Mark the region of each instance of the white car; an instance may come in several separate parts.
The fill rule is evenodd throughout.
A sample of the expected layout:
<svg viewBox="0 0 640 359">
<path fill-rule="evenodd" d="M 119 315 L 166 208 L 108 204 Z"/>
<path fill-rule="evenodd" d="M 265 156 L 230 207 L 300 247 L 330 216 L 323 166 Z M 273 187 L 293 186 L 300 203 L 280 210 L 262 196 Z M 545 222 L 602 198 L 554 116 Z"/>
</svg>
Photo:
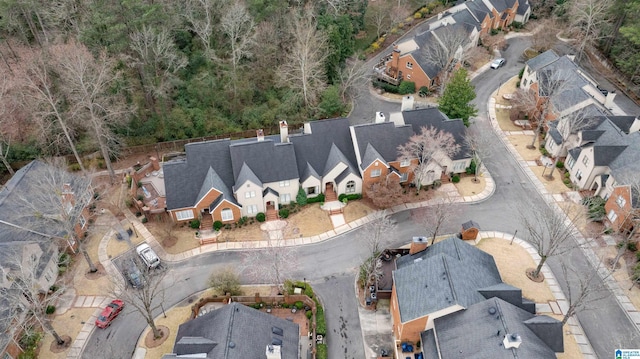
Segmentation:
<svg viewBox="0 0 640 359">
<path fill-rule="evenodd" d="M 505 59 L 503 58 L 497 58 L 491 63 L 490 67 L 493 69 L 497 69 L 505 64 Z"/>
<path fill-rule="evenodd" d="M 146 243 L 142 243 L 136 247 L 136 251 L 148 268 L 157 268 L 160 264 L 160 259 L 150 246 Z"/>
</svg>

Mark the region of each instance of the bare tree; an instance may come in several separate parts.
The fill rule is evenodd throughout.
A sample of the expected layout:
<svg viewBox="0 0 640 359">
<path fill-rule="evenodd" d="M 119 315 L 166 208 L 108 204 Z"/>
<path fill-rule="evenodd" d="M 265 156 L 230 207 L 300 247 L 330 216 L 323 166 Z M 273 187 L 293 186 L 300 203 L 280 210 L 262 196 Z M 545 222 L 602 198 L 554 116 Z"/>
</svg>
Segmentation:
<svg viewBox="0 0 640 359">
<path fill-rule="evenodd" d="M 366 17 L 369 23 L 373 24 L 376 30 L 376 38 L 378 38 L 391 27 L 391 23 L 393 10 L 393 3 L 385 1 L 380 2 L 370 3 L 366 13 Z"/>
<path fill-rule="evenodd" d="M 464 51 L 464 45 L 469 42 L 469 38 L 465 30 L 459 26 L 453 29 L 443 28 L 439 31 L 436 29 L 431 32 L 433 37 L 424 48 L 421 49 L 421 54 L 424 59 L 439 69 L 439 74 L 441 86 L 441 91 L 444 91 L 445 86 L 448 81 L 449 75 L 453 69 L 453 65 L 458 61 L 462 59 Z"/>
<path fill-rule="evenodd" d="M 324 61 L 327 55 L 327 37 L 322 31 L 318 29 L 317 22 L 313 13 L 308 9 L 303 12 L 291 12 L 288 17 L 288 29 L 291 41 L 285 54 L 278 72 L 282 84 L 288 86 L 298 93 L 307 108 L 315 105 L 320 94 L 326 87 Z"/>
<path fill-rule="evenodd" d="M 539 86 L 538 100 L 536 103 L 541 102 L 541 111 L 531 144 L 526 147 L 531 148 L 535 148 L 535 143 L 538 138 L 545 123 L 550 116 L 554 116 L 556 111 L 558 111 L 557 104 L 557 99 L 559 95 L 568 89 L 571 84 L 571 75 L 565 71 L 558 69 L 553 70 L 539 71 L 538 78 L 538 88 Z"/>
<path fill-rule="evenodd" d="M 63 160 L 52 160 L 36 167 L 37 175 L 32 177 L 29 186 L 31 190 L 18 193 L 18 206 L 11 216 L 12 222 L 18 225 L 20 229 L 43 235 L 57 240 L 60 247 L 64 248 L 77 242 L 80 250 L 86 260 L 91 272 L 97 272 L 96 268 L 85 248 L 83 240 L 77 237 L 76 230 L 79 226 L 81 231 L 87 231 L 88 221 L 83 212 L 92 201 L 94 194 L 90 179 L 87 174 L 77 175 L 68 172 L 66 164 Z"/>
<path fill-rule="evenodd" d="M 373 213 L 368 223 L 364 225 L 357 235 L 359 240 L 367 245 L 369 251 L 360 268 L 361 272 L 361 280 L 365 286 L 369 283 L 374 283 L 382 276 L 380 254 L 392 236 L 396 228 L 396 222 L 384 211 L 378 211 Z"/>
<path fill-rule="evenodd" d="M 534 50 L 541 53 L 550 49 L 551 49 L 558 40 L 556 36 L 560 30 L 557 20 L 553 17 L 549 18 L 540 19 L 538 24 L 539 30 L 532 33 L 531 40 L 532 45 L 531 45 Z"/>
<path fill-rule="evenodd" d="M 582 60 L 586 48 L 605 37 L 611 34 L 601 33 L 605 26 L 609 21 L 610 9 L 613 3 L 611 0 L 575 0 L 570 3 L 569 12 L 569 16 L 571 20 L 570 26 L 578 35 L 577 58 Z"/>
<path fill-rule="evenodd" d="M 10 103 L 9 99 L 10 94 L 9 91 L 8 76 L 3 76 L 0 79 L 0 160 L 4 166 L 12 176 L 15 172 L 8 161 L 8 157 L 11 141 L 10 137 L 5 129 L 8 124 L 8 120 L 10 117 Z"/>
<path fill-rule="evenodd" d="M 431 245 L 435 242 L 436 237 L 445 226 L 450 225 L 453 220 L 460 217 L 461 211 L 461 207 L 456 205 L 455 199 L 445 194 L 443 196 L 435 199 L 433 201 L 429 206 L 414 210 L 411 213 L 412 218 L 418 223 L 424 226 L 425 230 L 431 237 Z"/>
<path fill-rule="evenodd" d="M 433 127 L 422 127 L 420 134 L 414 134 L 406 144 L 397 147 L 399 160 L 407 160 L 411 161 L 417 159 L 417 164 L 412 163 L 412 169 L 414 176 L 414 182 L 418 192 L 429 176 L 428 172 L 433 170 L 438 167 L 442 167 L 443 162 L 448 160 L 459 151 L 460 147 L 451 134 L 437 129 Z"/>
<path fill-rule="evenodd" d="M 543 202 L 535 201 L 520 205 L 516 210 L 519 217 L 519 221 L 524 228 L 526 235 L 525 240 L 533 246 L 540 258 L 536 268 L 526 274 L 532 278 L 540 278 L 540 272 L 543 266 L 550 257 L 563 255 L 580 246 L 576 241 L 575 237 L 578 233 L 577 226 L 578 222 L 584 219 L 584 214 L 577 211 L 571 211 L 569 206 L 552 207 Z"/>
<path fill-rule="evenodd" d="M 510 119 L 513 121 L 521 118 L 521 114 L 525 113 L 525 117 L 529 119 L 533 123 L 537 123 L 540 114 L 537 106 L 538 104 L 538 97 L 532 89 L 525 89 L 520 86 L 513 95 L 513 97 L 510 102 L 512 105 L 510 112 Z"/>
<path fill-rule="evenodd" d="M 275 284 L 281 287 L 286 279 L 291 279 L 286 277 L 297 268 L 297 256 L 295 247 L 287 246 L 285 241 L 281 236 L 277 238 L 268 238 L 266 241 L 266 246 L 262 248 L 251 248 L 251 242 L 246 246 L 247 250 L 242 262 L 243 266 L 242 273 L 258 283 L 269 284 Z"/>
<path fill-rule="evenodd" d="M 213 37 L 215 25 L 215 5 L 217 5 L 217 1 L 213 0 L 187 0 L 185 3 L 184 15 L 187 21 L 190 25 L 191 30 L 198 36 L 204 48 L 204 53 L 211 59 L 215 59 L 215 54 L 211 47 L 211 38 Z"/>
<path fill-rule="evenodd" d="M 155 323 L 156 314 L 161 308 L 164 312 L 163 304 L 165 300 L 165 294 L 166 288 L 172 288 L 173 280 L 165 281 L 168 270 L 162 266 L 154 269 L 147 269 L 140 258 L 136 257 L 131 259 L 140 270 L 142 284 L 141 288 L 134 288 L 128 285 L 128 282 L 121 277 L 112 277 L 112 289 L 113 295 L 123 300 L 126 304 L 131 306 L 142 315 L 152 331 L 154 338 L 160 338 L 163 334 L 157 327 Z"/>
<path fill-rule="evenodd" d="M 590 268 L 587 273 L 569 267 L 563 262 L 561 266 L 564 279 L 567 284 L 567 288 L 565 292 L 568 306 L 562 320 L 563 325 L 572 317 L 578 313 L 586 310 L 593 309 L 598 302 L 610 296 L 611 292 L 604 284 L 604 280 L 611 276 L 612 272 L 608 272 L 604 278 L 599 278 L 599 273 L 600 265 L 593 269 Z"/>
<path fill-rule="evenodd" d="M 70 40 L 67 44 L 52 46 L 50 51 L 61 76 L 64 81 L 62 87 L 67 96 L 67 102 L 71 109 L 71 115 L 75 117 L 79 123 L 83 123 L 98 145 L 109 174 L 112 183 L 116 180 L 111 158 L 119 141 L 112 129 L 127 123 L 131 110 L 119 94 L 113 91 L 113 84 L 120 79 L 120 73 L 114 72 L 115 62 L 103 51 L 96 59 L 83 44 Z"/>
<path fill-rule="evenodd" d="M 340 83 L 340 94 L 343 101 L 347 101 L 348 99 L 355 100 L 358 96 L 359 90 L 366 87 L 370 80 L 371 72 L 369 68 L 363 61 L 352 59 L 348 59 L 344 67 L 340 69 L 339 75 Z"/>
<path fill-rule="evenodd" d="M 176 73 L 187 65 L 187 59 L 177 49 L 173 41 L 171 34 L 167 28 L 155 29 L 146 25 L 131 35 L 131 49 L 137 57 L 131 61 L 131 65 L 139 70 L 147 97 L 147 101 L 150 106 L 155 109 L 155 105 L 156 99 L 163 99 L 167 97 L 172 86 L 173 82 L 177 81 Z"/>
<path fill-rule="evenodd" d="M 64 103 L 63 96 L 59 93 L 55 87 L 50 66 L 50 55 L 45 51 L 41 51 L 37 57 L 30 65 L 26 79 L 26 97 L 33 100 L 33 105 L 36 109 L 34 113 L 36 122 L 40 129 L 42 140 L 46 142 L 50 141 L 56 144 L 60 143 L 60 136 L 64 140 L 73 153 L 76 160 L 82 171 L 84 172 L 85 168 L 76 148 L 73 132 L 75 128 L 73 124 L 63 109 Z M 49 136 L 54 136 L 53 140 Z"/>
<path fill-rule="evenodd" d="M 56 303 L 65 290 L 63 283 L 58 283 L 54 288 L 42 288 L 42 275 L 38 268 L 40 264 L 27 249 L 27 244 L 20 249 L 3 253 L 5 260 L 3 264 L 3 274 L 11 281 L 7 286 L 0 285 L 0 296 L 6 300 L 9 306 L 4 312 L 9 317 L 0 319 L 12 322 L 26 330 L 33 325 L 37 324 L 52 335 L 58 345 L 64 345 L 65 341 L 53 327 L 51 323 L 52 319 L 48 308 L 55 308 Z M 31 241 L 30 245 L 39 245 Z M 57 259 L 57 250 L 53 254 Z"/>
<path fill-rule="evenodd" d="M 474 180 L 476 182 L 478 181 L 477 177 L 481 168 L 487 160 L 491 157 L 495 147 L 495 140 L 490 129 L 485 127 L 474 126 L 466 129 L 465 142 L 472 155 L 472 159 L 475 163 Z"/>
<path fill-rule="evenodd" d="M 242 59 L 252 56 L 252 48 L 254 44 L 255 34 L 255 24 L 246 7 L 242 2 L 233 2 L 224 12 L 220 24 L 223 32 L 226 36 L 230 47 L 230 59 L 232 67 L 232 76 L 231 85 L 233 90 L 234 102 L 237 96 L 238 74 L 238 69 Z"/>
<path fill-rule="evenodd" d="M 574 111 L 557 121 L 557 129 L 562 138 L 560 145 L 559 152 L 556 156 L 551 170 L 547 176 L 548 179 L 553 179 L 553 174 L 561 157 L 567 149 L 572 137 L 577 136 L 578 132 L 590 127 L 595 123 L 596 119 L 590 116 L 582 109 Z"/>
<path fill-rule="evenodd" d="M 375 182 L 368 188 L 365 189 L 366 196 L 370 199 L 375 206 L 382 209 L 390 208 L 396 205 L 401 204 L 403 200 L 402 196 L 404 191 L 403 187 L 397 181 L 390 179 L 385 176 L 385 178 Z"/>
</svg>

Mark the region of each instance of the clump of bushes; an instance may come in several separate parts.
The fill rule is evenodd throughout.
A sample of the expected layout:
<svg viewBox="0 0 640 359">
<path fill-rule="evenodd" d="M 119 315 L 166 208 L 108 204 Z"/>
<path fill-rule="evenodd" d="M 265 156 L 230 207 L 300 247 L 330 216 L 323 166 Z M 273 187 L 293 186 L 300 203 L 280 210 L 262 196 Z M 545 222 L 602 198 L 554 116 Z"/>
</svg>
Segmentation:
<svg viewBox="0 0 640 359">
<path fill-rule="evenodd" d="M 563 161 L 559 161 L 556 163 L 556 167 L 560 169 L 564 168 L 564 163 Z"/>
<path fill-rule="evenodd" d="M 362 195 L 360 194 L 340 194 L 338 198 L 339 201 L 342 202 L 346 199 L 348 201 L 357 200 L 362 198 Z"/>
<path fill-rule="evenodd" d="M 588 211 L 588 215 L 591 220 L 596 221 L 602 221 L 606 215 L 605 206 L 606 201 L 602 198 L 598 196 L 594 196 L 592 197 L 587 197 L 582 200 L 582 204 L 586 206 Z M 565 183 L 570 180 L 564 179 Z"/>
<path fill-rule="evenodd" d="M 266 219 L 266 217 L 265 213 L 261 212 L 259 212 L 256 216 L 256 220 L 259 222 L 264 222 Z"/>
<path fill-rule="evenodd" d="M 300 187 L 296 196 L 296 201 L 298 205 L 302 206 L 306 205 L 308 201 L 307 196 L 305 190 L 301 187 Z"/>
<path fill-rule="evenodd" d="M 322 194 L 318 194 L 318 196 L 314 197 L 312 197 L 308 198 L 307 203 L 320 203 L 324 202 L 325 198 L 324 194 L 320 193 Z"/>
<path fill-rule="evenodd" d="M 457 183 L 460 182 L 460 176 L 458 174 L 454 174 L 452 177 L 452 181 L 453 183 Z"/>
<path fill-rule="evenodd" d="M 196 219 L 189 222 L 190 228 L 194 229 L 198 229 L 200 226 L 200 220 Z"/>
<path fill-rule="evenodd" d="M 402 81 L 398 87 L 398 93 L 402 95 L 411 94 L 416 92 L 415 82 L 407 81 Z"/>
<path fill-rule="evenodd" d="M 216 231 L 218 231 L 223 227 L 223 223 L 220 221 L 215 221 L 213 224 L 213 229 Z"/>
<path fill-rule="evenodd" d="M 54 313 L 56 309 L 56 307 L 52 305 L 48 305 L 46 308 L 46 314 L 50 315 Z"/>
<path fill-rule="evenodd" d="M 279 216 L 282 218 L 288 218 L 289 214 L 290 214 L 289 209 L 285 208 L 283 208 L 279 210 Z"/>
</svg>

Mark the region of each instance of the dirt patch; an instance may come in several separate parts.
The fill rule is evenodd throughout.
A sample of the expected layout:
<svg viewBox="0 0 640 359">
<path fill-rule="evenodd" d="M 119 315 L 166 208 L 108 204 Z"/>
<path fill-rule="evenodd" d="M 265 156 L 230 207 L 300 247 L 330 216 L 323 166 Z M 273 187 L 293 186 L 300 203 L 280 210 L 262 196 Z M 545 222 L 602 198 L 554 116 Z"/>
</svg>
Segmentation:
<svg viewBox="0 0 640 359">
<path fill-rule="evenodd" d="M 533 172 L 541 183 L 545 186 L 545 188 L 549 193 L 556 194 L 567 192 L 573 190 L 568 187 L 562 182 L 563 177 L 557 169 L 554 174 L 552 180 L 549 180 L 548 177 L 545 177 L 547 173 L 549 173 L 550 169 L 546 169 L 542 166 L 538 166 L 534 167 L 529 167 Z M 543 171 L 546 174 L 543 177 Z"/>
<path fill-rule="evenodd" d="M 223 227 L 217 241 L 256 241 L 265 239 L 265 233 L 260 228 L 260 222 L 254 221 L 254 224 L 248 224 L 241 226 L 243 227 L 235 228 L 233 224 L 230 229 Z"/>
<path fill-rule="evenodd" d="M 564 353 L 556 353 L 556 359 L 580 359 L 584 357 L 576 340 L 572 332 L 569 323 L 566 323 L 563 328 L 563 335 Z M 562 315 L 548 314 L 551 317 L 560 321 L 562 321 L 563 317 Z"/>
<path fill-rule="evenodd" d="M 516 150 L 525 161 L 534 161 L 541 157 L 541 152 L 536 148 L 534 149 L 526 148 L 531 144 L 532 140 L 532 135 L 512 135 L 507 137 L 508 141 L 514 146 Z"/>
<path fill-rule="evenodd" d="M 95 280 L 107 274 L 102 264 L 98 262 L 98 263 L 93 262 L 96 270 L 98 271 L 94 272 L 89 271 L 85 272 L 85 278 L 91 280 Z"/>
<path fill-rule="evenodd" d="M 328 213 L 320 208 L 320 203 L 314 203 L 301 208 L 297 213 L 292 214 L 286 219 L 287 225 L 284 231 L 285 238 L 306 237 L 317 235 L 332 230 L 333 226 Z"/>
<path fill-rule="evenodd" d="M 496 119 L 501 130 L 506 131 L 521 131 L 524 130 L 520 127 L 515 125 L 510 119 L 509 110 L 507 109 L 498 108 L 495 112 L 496 114 Z"/>
<path fill-rule="evenodd" d="M 64 343 L 60 344 L 54 339 L 50 345 L 49 350 L 53 353 L 61 353 L 65 351 L 71 346 L 72 342 L 72 341 L 71 337 L 67 335 L 62 335 L 64 336 L 60 336 Z"/>
<path fill-rule="evenodd" d="M 474 176 L 474 175 L 461 177 L 460 182 L 454 184 L 456 188 L 461 196 L 471 196 L 479 194 L 485 189 L 486 185 L 486 181 L 480 174 L 478 177 L 478 181 L 474 183 Z"/>
<path fill-rule="evenodd" d="M 371 206 L 364 201 L 360 200 L 355 201 L 349 201 L 347 205 L 344 209 L 344 213 L 343 213 L 346 223 L 349 223 L 358 219 L 362 218 L 375 211 Z"/>
<path fill-rule="evenodd" d="M 159 346 L 164 343 L 167 339 L 169 335 L 170 331 L 168 327 L 164 326 L 157 326 L 158 331 L 161 333 L 161 337 L 156 339 L 154 336 L 153 331 L 149 330 L 145 337 L 145 346 L 148 348 L 154 348 Z"/>
<path fill-rule="evenodd" d="M 496 100 L 496 104 L 504 105 L 507 106 L 512 105 L 512 102 L 504 97 L 505 94 L 514 94 L 517 90 L 516 84 L 520 81 L 516 76 L 505 83 L 501 84 L 494 98 Z"/>
<path fill-rule="evenodd" d="M 191 228 L 187 225 L 176 225 L 170 222 L 159 222 L 154 221 L 145 223 L 145 226 L 160 244 L 161 243 L 166 252 L 172 254 L 182 253 L 200 246 L 198 239 L 194 236 L 198 229 Z"/>
<path fill-rule="evenodd" d="M 510 241 L 497 238 L 487 238 L 480 241 L 477 247 L 493 256 L 502 278 L 504 282 L 511 285 L 522 289 L 522 296 L 538 303 L 545 303 L 555 299 L 552 293 L 546 283 L 537 283 L 533 282 L 527 278 L 526 273 L 528 268 L 535 268 L 536 264 L 526 250 L 522 247 L 516 244 L 510 245 Z"/>
<path fill-rule="evenodd" d="M 85 322 L 89 320 L 95 312 L 96 308 L 71 308 L 63 314 L 55 316 L 52 324 L 57 333 L 66 340 L 69 339 L 68 343 L 71 344 L 73 338 L 77 337 Z M 39 357 L 41 358 L 54 359 L 62 359 L 67 357 L 67 349 L 70 347 L 60 348 L 51 348 L 56 343 L 53 337 L 50 333 L 46 332 L 44 337 L 42 343 L 52 343 L 52 345 L 41 345 Z"/>
<path fill-rule="evenodd" d="M 528 278 L 532 281 L 537 283 L 541 283 L 543 282 L 545 278 L 543 273 L 541 272 L 537 274 L 539 275 L 535 275 L 536 268 L 527 268 L 526 271 L 527 278 Z"/>
</svg>

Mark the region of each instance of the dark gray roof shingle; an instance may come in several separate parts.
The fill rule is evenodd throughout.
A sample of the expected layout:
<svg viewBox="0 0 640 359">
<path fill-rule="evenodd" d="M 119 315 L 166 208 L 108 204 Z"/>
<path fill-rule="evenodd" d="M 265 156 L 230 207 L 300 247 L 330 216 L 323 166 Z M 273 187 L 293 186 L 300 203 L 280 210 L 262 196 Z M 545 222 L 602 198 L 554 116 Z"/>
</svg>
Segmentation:
<svg viewBox="0 0 640 359">
<path fill-rule="evenodd" d="M 387 122 L 381 123 L 357 125 L 352 127 L 356 140 L 361 160 L 361 167 L 364 168 L 370 164 L 377 156 L 368 149 L 369 144 L 382 158 L 380 158 L 388 162 L 397 160 L 398 156 L 398 146 L 406 144 L 413 133 L 411 126 L 407 125 L 396 127 L 394 123 Z M 365 161 L 365 155 L 368 151 L 367 161 Z"/>
<path fill-rule="evenodd" d="M 191 320 L 179 326 L 173 353 L 179 355 L 199 353 L 199 350 L 208 349 L 207 358 L 228 359 L 264 358 L 267 345 L 271 345 L 274 337 L 282 341 L 281 351 L 283 359 L 299 359 L 299 328 L 297 324 L 254 309 L 238 303 L 231 303 L 223 307 Z M 282 329 L 283 335 L 273 334 L 273 326 Z M 196 337 L 202 338 L 197 342 Z"/>
<path fill-rule="evenodd" d="M 412 126 L 413 132 L 417 134 L 421 133 L 423 127 L 433 127 L 441 131 L 451 134 L 456 142 L 460 147 L 458 151 L 451 159 L 456 160 L 467 158 L 471 156 L 468 146 L 465 140 L 466 128 L 461 119 L 457 119 L 451 120 L 444 114 L 436 108 L 426 108 L 406 111 L 401 112 L 405 123 Z"/>
<path fill-rule="evenodd" d="M 262 183 L 269 183 L 295 179 L 299 178 L 294 147 L 291 143 L 276 143 L 268 138 L 263 141 L 254 141 L 239 143 L 234 143 L 230 145 L 230 152 L 234 178 L 237 179 L 241 169 L 245 163 L 252 170 Z"/>
</svg>

